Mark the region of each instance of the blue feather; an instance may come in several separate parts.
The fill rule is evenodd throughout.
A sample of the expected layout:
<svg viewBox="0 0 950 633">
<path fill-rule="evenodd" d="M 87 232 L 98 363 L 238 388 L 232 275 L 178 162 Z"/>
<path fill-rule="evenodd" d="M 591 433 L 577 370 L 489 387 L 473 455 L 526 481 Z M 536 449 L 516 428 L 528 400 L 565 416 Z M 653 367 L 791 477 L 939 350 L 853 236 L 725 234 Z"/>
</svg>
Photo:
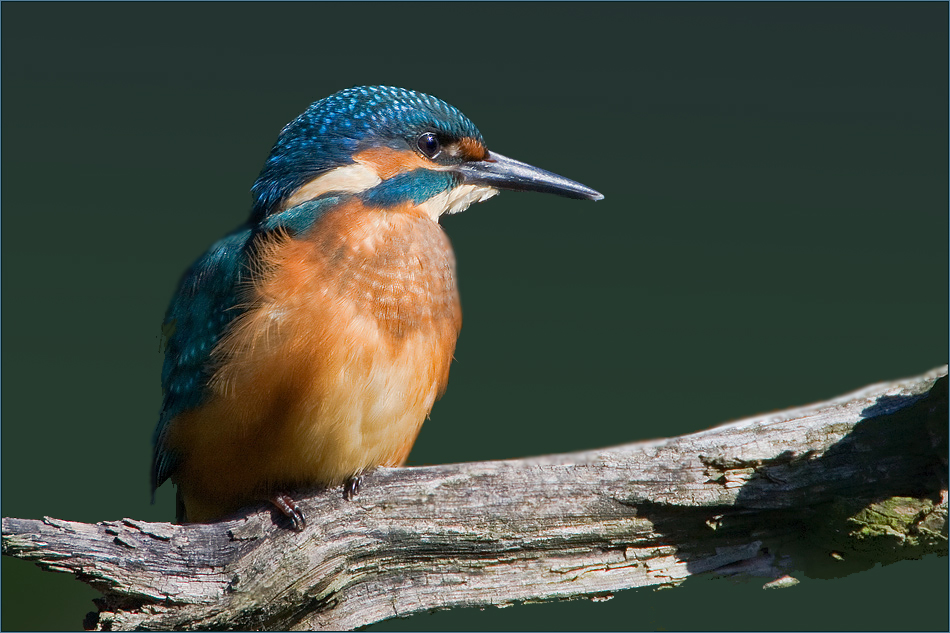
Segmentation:
<svg viewBox="0 0 950 633">
<path fill-rule="evenodd" d="M 200 405 L 207 396 L 206 386 L 212 372 L 209 366 L 210 355 L 228 324 L 242 312 L 236 307 L 240 302 L 241 282 L 247 271 L 247 249 L 252 233 L 251 229 L 245 225 L 214 244 L 184 275 L 166 314 L 163 330 L 167 338 L 162 374 L 163 402 L 159 421 L 154 434 L 154 456 L 152 472 L 152 491 L 162 484 L 177 467 L 180 457 L 166 448 L 168 423 L 182 412 Z"/>
<path fill-rule="evenodd" d="M 476 126 L 456 108 L 435 97 L 406 89 L 382 86 L 365 86 L 343 90 L 314 103 L 303 113 L 283 128 L 252 190 L 254 202 L 251 220 L 255 224 L 271 213 L 299 187 L 333 168 L 353 163 L 352 155 L 387 140 L 390 146 L 399 149 L 413 147 L 420 130 L 431 131 L 455 138 L 469 137 L 484 142 Z"/>
<path fill-rule="evenodd" d="M 454 187 L 459 183 L 460 177 L 453 172 L 418 169 L 408 172 L 399 174 L 364 192 L 360 196 L 367 206 L 382 208 L 386 208 L 408 202 L 418 205 L 436 195 Z"/>
<path fill-rule="evenodd" d="M 163 330 L 166 341 L 162 374 L 163 402 L 158 425 L 153 436 L 154 454 L 152 477 L 153 493 L 174 471 L 180 462 L 180 456 L 167 446 L 168 423 L 183 412 L 201 405 L 208 396 L 207 383 L 214 371 L 210 361 L 211 353 L 231 322 L 244 312 L 244 291 L 250 284 L 249 258 L 253 243 L 267 233 L 279 229 L 293 235 L 306 231 L 331 207 L 339 201 L 339 197 L 327 196 L 316 200 L 307 202 L 269 217 L 257 227 L 243 226 L 217 242 L 189 268 L 183 277 L 166 314 Z"/>
<path fill-rule="evenodd" d="M 259 224 L 259 231 L 268 232 L 281 229 L 292 235 L 304 233 L 317 222 L 327 210 L 340 202 L 343 197 L 335 195 L 326 195 L 319 198 L 302 203 L 296 206 L 268 216 Z"/>
<path fill-rule="evenodd" d="M 182 457 L 167 445 L 170 422 L 185 411 L 200 406 L 209 397 L 208 382 L 214 371 L 211 354 L 233 320 L 244 312 L 254 244 L 262 235 L 281 229 L 292 235 L 306 232 L 330 208 L 348 197 L 331 193 L 283 211 L 279 207 L 303 185 L 325 172 L 354 162 L 352 156 L 362 150 L 382 145 L 398 149 L 413 149 L 420 133 L 428 130 L 452 138 L 471 138 L 483 143 L 479 130 L 458 109 L 434 97 L 402 88 L 375 86 L 349 88 L 316 102 L 283 129 L 252 189 L 254 202 L 248 223 L 214 244 L 184 275 L 166 314 L 163 330 L 167 341 L 162 373 L 163 403 L 155 433 L 152 472 L 153 493 L 179 467 Z M 418 170 L 398 175 L 358 195 L 365 205 L 384 207 L 409 201 L 418 204 L 458 184 L 458 175 L 443 171 Z"/>
</svg>

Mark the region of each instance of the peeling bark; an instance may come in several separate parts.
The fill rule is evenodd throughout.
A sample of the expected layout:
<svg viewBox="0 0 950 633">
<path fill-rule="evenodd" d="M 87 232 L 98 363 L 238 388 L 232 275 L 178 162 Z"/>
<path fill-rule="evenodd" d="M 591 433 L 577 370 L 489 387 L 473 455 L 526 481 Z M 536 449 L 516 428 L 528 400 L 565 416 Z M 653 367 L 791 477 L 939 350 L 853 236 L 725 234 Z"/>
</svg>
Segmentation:
<svg viewBox="0 0 950 633">
<path fill-rule="evenodd" d="M 3 554 L 34 561 L 44 569 L 72 573 L 105 594 L 85 624 L 96 629 L 348 629 L 425 610 L 584 597 L 603 601 L 625 587 L 674 586 L 693 574 L 758 575 L 769 588 L 793 585 L 797 576 L 839 576 L 897 560 L 947 552 L 947 366 L 920 376 L 873 386 L 827 402 L 748 419 L 690 435 L 596 451 L 519 460 L 380 470 L 366 476 L 362 493 L 352 501 L 343 501 L 339 490 L 317 491 L 299 500 L 309 520 L 303 532 L 292 532 L 279 512 L 264 509 L 218 524 L 182 526 L 125 519 L 92 525 L 58 520 L 2 519 Z"/>
</svg>

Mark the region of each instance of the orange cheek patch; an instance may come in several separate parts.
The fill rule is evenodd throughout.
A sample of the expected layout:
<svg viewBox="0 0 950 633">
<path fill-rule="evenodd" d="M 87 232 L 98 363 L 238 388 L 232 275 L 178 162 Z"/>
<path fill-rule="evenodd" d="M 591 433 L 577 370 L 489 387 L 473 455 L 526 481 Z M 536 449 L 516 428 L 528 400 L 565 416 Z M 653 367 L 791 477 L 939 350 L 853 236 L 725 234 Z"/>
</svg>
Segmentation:
<svg viewBox="0 0 950 633">
<path fill-rule="evenodd" d="M 383 147 L 376 147 L 365 150 L 354 155 L 354 159 L 359 163 L 370 167 L 375 170 L 381 179 L 385 180 L 399 174 L 419 169 L 432 169 L 435 165 L 412 151 L 406 151 Z"/>
<path fill-rule="evenodd" d="M 482 143 L 475 139 L 466 136 L 459 141 L 459 145 L 460 151 L 463 157 L 468 160 L 484 160 L 487 156 L 487 149 Z"/>
</svg>

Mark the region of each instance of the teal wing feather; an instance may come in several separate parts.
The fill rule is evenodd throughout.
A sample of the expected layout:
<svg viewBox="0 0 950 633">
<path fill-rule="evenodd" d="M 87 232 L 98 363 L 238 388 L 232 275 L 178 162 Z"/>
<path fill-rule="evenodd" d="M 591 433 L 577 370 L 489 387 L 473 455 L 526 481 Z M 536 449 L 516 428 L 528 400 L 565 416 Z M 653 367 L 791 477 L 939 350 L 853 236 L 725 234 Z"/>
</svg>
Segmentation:
<svg viewBox="0 0 950 633">
<path fill-rule="evenodd" d="M 242 227 L 216 243 L 188 269 L 182 278 L 167 311 L 163 327 L 163 334 L 166 341 L 162 377 L 163 399 L 159 420 L 153 437 L 154 449 L 151 481 L 153 493 L 177 468 L 181 457 L 166 445 L 169 422 L 186 410 L 199 406 L 207 396 L 207 384 L 212 372 L 209 361 L 211 352 L 231 321 L 240 314 L 242 281 L 247 275 L 247 256 L 252 230 L 247 227 Z"/>
<path fill-rule="evenodd" d="M 233 320 L 243 312 L 245 300 L 243 294 L 248 286 L 253 243 L 263 235 L 275 230 L 281 230 L 293 235 L 304 231 L 313 225 L 325 211 L 340 200 L 335 196 L 325 196 L 264 218 L 256 227 L 245 225 L 218 241 L 188 269 L 181 281 L 166 314 L 162 330 L 166 341 L 162 377 L 163 401 L 158 423 L 153 436 L 154 449 L 151 476 L 152 492 L 172 475 L 180 463 L 181 455 L 168 445 L 167 438 L 170 422 L 184 411 L 200 406 L 208 396 L 208 382 L 214 372 L 210 354 Z"/>
</svg>

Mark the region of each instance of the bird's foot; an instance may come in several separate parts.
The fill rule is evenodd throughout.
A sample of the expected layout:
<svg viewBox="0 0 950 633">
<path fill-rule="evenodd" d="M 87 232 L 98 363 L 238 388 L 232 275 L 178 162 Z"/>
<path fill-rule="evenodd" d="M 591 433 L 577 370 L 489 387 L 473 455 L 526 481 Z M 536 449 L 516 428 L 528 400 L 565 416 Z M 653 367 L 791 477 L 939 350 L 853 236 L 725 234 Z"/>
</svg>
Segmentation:
<svg viewBox="0 0 950 633">
<path fill-rule="evenodd" d="M 343 486 L 343 498 L 348 501 L 352 500 L 359 492 L 362 484 L 362 475 L 355 475 L 347 480 Z"/>
<path fill-rule="evenodd" d="M 302 531 L 306 525 L 306 519 L 302 510 L 295 500 L 287 494 L 279 493 L 270 498 L 270 502 L 287 517 L 292 521 L 294 530 L 298 531 Z"/>
</svg>

